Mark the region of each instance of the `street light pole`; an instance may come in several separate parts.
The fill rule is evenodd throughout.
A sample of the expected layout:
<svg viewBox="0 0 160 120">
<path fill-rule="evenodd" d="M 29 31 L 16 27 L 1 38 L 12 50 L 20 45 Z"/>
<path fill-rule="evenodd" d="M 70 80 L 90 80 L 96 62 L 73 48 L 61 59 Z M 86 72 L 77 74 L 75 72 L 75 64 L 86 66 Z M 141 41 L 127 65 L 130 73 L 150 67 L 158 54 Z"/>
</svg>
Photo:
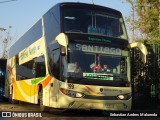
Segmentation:
<svg viewBox="0 0 160 120">
<path fill-rule="evenodd" d="M 2 42 L 3 46 L 2 54 L 1 58 L 7 58 L 7 52 L 6 48 L 7 50 L 7 45 L 10 39 L 10 31 L 7 32 L 7 37 L 2 41 L 3 43 Z M 0 28 L 0 31 L 6 31 L 6 29 L 2 28 Z M 9 26 L 9 29 L 11 29 L 11 26 Z"/>
<path fill-rule="evenodd" d="M 5 31 L 7 29 L 1 28 L 0 29 L 1 31 Z"/>
</svg>

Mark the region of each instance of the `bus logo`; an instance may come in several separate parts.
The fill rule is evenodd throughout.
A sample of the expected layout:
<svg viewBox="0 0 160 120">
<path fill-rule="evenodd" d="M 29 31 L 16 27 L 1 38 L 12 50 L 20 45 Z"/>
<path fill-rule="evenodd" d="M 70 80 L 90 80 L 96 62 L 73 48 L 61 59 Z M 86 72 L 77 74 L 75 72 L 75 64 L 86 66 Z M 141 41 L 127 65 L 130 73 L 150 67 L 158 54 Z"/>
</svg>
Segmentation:
<svg viewBox="0 0 160 120">
<path fill-rule="evenodd" d="M 100 89 L 101 94 L 104 90 L 103 88 L 100 88 Z"/>
</svg>

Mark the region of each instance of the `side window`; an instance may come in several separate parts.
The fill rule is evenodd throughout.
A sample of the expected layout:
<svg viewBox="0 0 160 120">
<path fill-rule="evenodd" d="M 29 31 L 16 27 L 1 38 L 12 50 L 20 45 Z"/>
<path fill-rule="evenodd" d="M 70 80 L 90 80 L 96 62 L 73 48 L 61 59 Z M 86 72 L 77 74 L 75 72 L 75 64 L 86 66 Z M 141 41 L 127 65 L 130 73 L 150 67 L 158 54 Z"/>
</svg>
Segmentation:
<svg viewBox="0 0 160 120">
<path fill-rule="evenodd" d="M 46 71 L 45 62 L 44 56 L 40 56 L 40 57 L 35 58 L 27 62 L 20 65 L 17 64 L 16 67 L 16 74 L 17 78 L 15 79 L 19 80 L 32 79 L 32 78 L 43 77 L 46 75 Z"/>
<path fill-rule="evenodd" d="M 36 77 L 44 77 L 46 74 L 46 69 L 44 56 L 41 56 L 39 57 L 35 59 L 34 59 L 36 70 L 35 75 L 36 73 Z"/>
<path fill-rule="evenodd" d="M 23 80 L 28 79 L 35 78 L 35 75 L 33 71 L 33 65 L 34 61 L 32 60 L 29 61 L 23 64 L 19 65 L 17 63 L 16 68 L 16 79 L 19 80 Z"/>
</svg>

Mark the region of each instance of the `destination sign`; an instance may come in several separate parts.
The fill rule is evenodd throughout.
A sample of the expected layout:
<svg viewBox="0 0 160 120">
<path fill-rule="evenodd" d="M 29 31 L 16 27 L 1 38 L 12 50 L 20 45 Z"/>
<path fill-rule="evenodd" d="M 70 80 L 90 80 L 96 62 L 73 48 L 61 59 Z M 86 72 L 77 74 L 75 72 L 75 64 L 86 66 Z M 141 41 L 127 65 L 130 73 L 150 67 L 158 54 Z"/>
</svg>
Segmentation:
<svg viewBox="0 0 160 120">
<path fill-rule="evenodd" d="M 80 44 L 76 44 L 75 46 L 76 48 L 75 49 L 80 51 L 84 51 L 98 53 L 110 54 L 117 55 L 121 55 L 122 54 L 122 50 L 118 48 L 111 47 L 99 46 L 94 45 Z"/>
<path fill-rule="evenodd" d="M 111 43 L 111 40 L 110 40 L 103 38 L 90 37 L 87 38 L 89 39 L 87 40 L 92 41 L 105 42 Z"/>
<path fill-rule="evenodd" d="M 107 80 L 113 80 L 113 75 L 109 74 L 105 74 L 95 73 L 83 73 L 83 77 L 93 79 Z"/>
</svg>

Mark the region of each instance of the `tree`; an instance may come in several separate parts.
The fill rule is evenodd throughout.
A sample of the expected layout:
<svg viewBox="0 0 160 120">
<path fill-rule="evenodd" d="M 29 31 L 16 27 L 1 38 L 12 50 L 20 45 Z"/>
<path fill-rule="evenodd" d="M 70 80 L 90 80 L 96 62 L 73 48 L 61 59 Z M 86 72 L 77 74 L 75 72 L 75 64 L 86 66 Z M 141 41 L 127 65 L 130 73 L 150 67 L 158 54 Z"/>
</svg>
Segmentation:
<svg viewBox="0 0 160 120">
<path fill-rule="evenodd" d="M 160 28 L 159 21 L 160 23 L 159 18 L 160 16 L 159 15 L 160 9 L 159 11 L 160 1 L 158 0 L 137 0 L 137 11 L 136 11 L 139 17 L 139 18 L 136 24 L 136 28 L 140 28 L 141 32 L 144 34 L 146 34 L 147 39 L 153 39 L 160 38 L 160 33 L 159 33 Z"/>
<path fill-rule="evenodd" d="M 136 38 L 135 34 L 136 30 L 135 29 L 135 22 L 137 17 L 135 16 L 137 16 L 136 13 L 136 0 L 123 0 L 127 2 L 131 5 L 131 11 L 130 15 L 125 18 L 125 20 L 127 24 L 127 27 L 130 28 L 128 29 L 132 31 L 132 37 L 131 35 L 132 38 L 131 39 L 133 43 L 135 40 L 135 36 Z"/>
<path fill-rule="evenodd" d="M 133 32 L 133 39 L 134 41 L 135 35 L 134 33 L 137 31 L 141 33 L 140 37 L 139 35 L 138 38 L 139 39 L 156 41 L 160 41 L 160 14 L 159 10 L 160 2 L 159 0 L 124 0 L 127 2 L 131 5 L 132 9 L 131 15 L 127 17 L 127 23 L 129 23 L 131 27 L 130 26 L 130 30 L 134 31 Z"/>
</svg>

